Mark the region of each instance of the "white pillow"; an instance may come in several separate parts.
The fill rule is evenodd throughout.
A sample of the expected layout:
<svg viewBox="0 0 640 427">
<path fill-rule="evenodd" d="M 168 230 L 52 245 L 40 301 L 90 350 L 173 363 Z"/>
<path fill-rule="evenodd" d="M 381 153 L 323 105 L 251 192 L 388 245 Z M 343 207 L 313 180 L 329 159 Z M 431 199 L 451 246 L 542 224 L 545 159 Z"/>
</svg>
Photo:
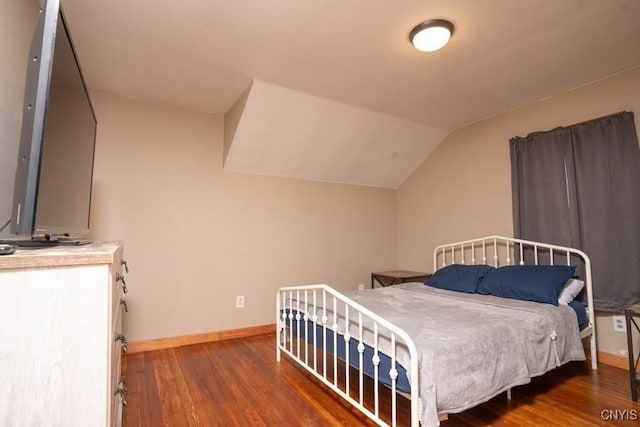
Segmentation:
<svg viewBox="0 0 640 427">
<path fill-rule="evenodd" d="M 560 293 L 558 297 L 558 303 L 561 304 L 568 305 L 580 292 L 584 286 L 584 281 L 573 278 L 570 278 L 566 283 Z"/>
</svg>

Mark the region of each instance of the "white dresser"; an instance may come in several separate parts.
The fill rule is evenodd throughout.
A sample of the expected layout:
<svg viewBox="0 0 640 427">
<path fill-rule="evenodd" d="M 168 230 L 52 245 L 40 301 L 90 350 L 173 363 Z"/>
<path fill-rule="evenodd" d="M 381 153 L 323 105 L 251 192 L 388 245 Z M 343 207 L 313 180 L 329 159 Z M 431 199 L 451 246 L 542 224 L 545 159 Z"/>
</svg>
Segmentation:
<svg viewBox="0 0 640 427">
<path fill-rule="evenodd" d="M 106 242 L 73 247 L 20 250 L 10 256 L 0 256 L 0 323 L 2 330 L 0 338 L 0 426 L 120 426 L 122 422 L 122 406 L 126 399 L 126 388 L 121 381 L 121 355 L 127 341 L 122 335 L 123 298 L 126 291 L 125 267 L 122 243 Z"/>
</svg>

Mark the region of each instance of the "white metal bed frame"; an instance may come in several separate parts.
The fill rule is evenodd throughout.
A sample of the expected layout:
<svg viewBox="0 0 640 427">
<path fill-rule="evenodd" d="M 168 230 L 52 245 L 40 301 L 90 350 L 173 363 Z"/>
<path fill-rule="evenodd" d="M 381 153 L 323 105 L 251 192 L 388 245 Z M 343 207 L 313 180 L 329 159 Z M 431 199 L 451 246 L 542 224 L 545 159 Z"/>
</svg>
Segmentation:
<svg viewBox="0 0 640 427">
<path fill-rule="evenodd" d="M 385 330 L 391 342 L 391 369 L 389 373 L 391 380 L 391 407 L 388 416 L 392 426 L 397 426 L 397 381 L 398 373 L 395 367 L 397 349 L 400 344 L 408 349 L 410 360 L 409 366 L 411 390 L 408 396 L 411 403 L 411 427 L 419 427 L 419 417 L 418 356 L 416 348 L 410 337 L 400 328 L 323 283 L 317 285 L 286 287 L 278 290 L 276 301 L 276 335 L 277 361 L 281 361 L 281 353 L 285 354 L 380 426 L 390 425 L 381 418 L 379 396 L 379 331 Z M 595 322 L 592 288 L 591 265 L 589 257 L 578 249 L 501 236 L 488 236 L 481 238 L 446 244 L 436 247 L 433 254 L 434 271 L 441 267 L 455 263 L 486 264 L 489 260 L 495 267 L 515 264 L 515 257 L 519 257 L 518 264 L 525 264 L 524 250 L 532 249 L 534 257 L 533 264 L 553 265 L 556 258 L 565 257 L 567 265 L 575 265 L 576 260 L 584 264 L 584 278 L 587 297 L 588 325 L 581 333 L 582 338 L 590 337 L 591 363 L 592 369 L 597 369 Z M 373 356 L 374 373 L 373 408 L 365 406 L 363 360 L 365 347 L 363 343 L 363 326 L 373 324 L 374 333 Z M 339 381 L 338 359 L 337 351 L 331 352 L 327 350 L 327 331 L 333 331 L 333 348 L 337 349 L 338 339 L 345 340 L 344 377 Z M 322 348 L 310 352 L 307 340 L 293 329 L 309 331 L 309 325 L 313 325 L 313 342 L 318 342 L 315 325 L 322 326 Z M 349 377 L 351 369 L 356 369 L 358 378 L 357 391 L 352 391 Z M 349 343 L 353 338 L 358 344 L 353 360 L 349 350 Z M 342 308 L 346 322 L 341 330 L 338 320 L 338 313 Z M 357 326 L 358 336 L 350 336 L 349 329 Z M 549 256 L 548 262 L 540 262 L 543 256 Z M 357 316 L 356 325 L 352 319 Z M 332 361 L 332 369 L 327 368 Z"/>
</svg>

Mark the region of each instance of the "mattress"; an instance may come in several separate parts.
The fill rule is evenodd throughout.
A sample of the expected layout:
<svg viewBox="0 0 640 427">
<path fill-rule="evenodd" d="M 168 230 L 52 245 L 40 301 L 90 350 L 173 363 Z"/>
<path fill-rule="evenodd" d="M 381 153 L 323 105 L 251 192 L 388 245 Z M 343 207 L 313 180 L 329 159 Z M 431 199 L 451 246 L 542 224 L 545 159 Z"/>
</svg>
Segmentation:
<svg viewBox="0 0 640 427">
<path fill-rule="evenodd" d="M 308 322 L 306 330 L 302 327 L 299 332 L 295 322 L 292 326 L 295 333 L 318 347 L 323 347 L 324 337 L 323 326 Z M 380 382 L 388 386 L 391 386 L 391 379 L 389 374 L 392 363 L 390 356 L 379 352 L 380 362 L 378 376 Z M 574 300 L 568 305 L 575 313 L 578 324 L 581 331 L 588 325 L 588 319 L 585 304 L 578 300 Z M 363 356 L 363 372 L 372 378 L 374 375 L 374 366 L 372 361 L 374 353 L 374 349 L 369 345 L 365 344 Z M 395 367 L 398 372 L 396 386 L 401 392 L 409 393 L 411 388 L 407 377 L 405 368 L 396 362 Z M 337 354 L 340 359 L 344 360 L 346 355 L 346 345 L 343 334 L 338 333 L 337 346 Z M 357 367 L 357 361 L 352 358 L 359 354 L 357 348 L 359 342 L 356 338 L 349 341 L 349 353 L 352 357 L 351 361 L 353 366 Z M 327 327 L 326 336 L 326 348 L 329 353 L 334 353 L 334 331 Z M 314 341 L 313 329 L 317 330 Z M 297 314 L 297 310 L 292 310 L 293 315 Z M 287 316 L 290 310 L 286 310 Z"/>
<path fill-rule="evenodd" d="M 420 389 L 423 425 L 438 425 L 437 412 L 456 413 L 483 402 L 511 387 L 529 382 L 532 376 L 540 375 L 571 360 L 584 360 L 576 312 L 581 306 L 577 303 L 570 307 L 536 303 L 475 294 L 467 294 L 431 288 L 419 283 L 409 283 L 386 288 L 344 293 L 350 298 L 399 326 L 411 336 L 420 354 Z M 407 372 L 403 366 L 409 366 L 407 353 L 400 347 L 397 354 L 399 376 L 397 386 L 399 390 L 410 391 Z M 322 345 L 323 327 L 309 323 L 306 331 L 300 331 L 310 342 L 316 327 L 316 344 Z M 388 374 L 391 363 L 389 357 L 381 357 L 380 381 L 390 383 Z M 365 360 L 370 362 L 373 352 L 370 324 L 365 335 Z M 356 359 L 358 340 L 353 338 L 349 341 L 349 352 L 352 363 Z M 337 353 L 344 359 L 346 347 L 343 339 L 337 339 Z M 333 331 L 327 328 L 327 349 L 333 353 Z M 381 337 L 380 351 L 389 352 L 389 343 Z M 358 336 L 353 319 L 350 323 L 350 336 Z M 344 331 L 344 318 L 340 315 L 340 331 Z M 364 368 L 372 371 L 372 363 Z"/>
</svg>

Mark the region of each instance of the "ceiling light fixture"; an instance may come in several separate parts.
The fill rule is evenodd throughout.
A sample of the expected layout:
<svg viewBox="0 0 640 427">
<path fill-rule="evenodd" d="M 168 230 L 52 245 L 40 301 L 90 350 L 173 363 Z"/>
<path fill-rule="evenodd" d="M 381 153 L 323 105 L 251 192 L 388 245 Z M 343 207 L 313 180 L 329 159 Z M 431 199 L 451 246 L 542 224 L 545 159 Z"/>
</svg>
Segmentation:
<svg viewBox="0 0 640 427">
<path fill-rule="evenodd" d="M 433 19 L 422 22 L 412 29 L 409 35 L 409 39 L 415 48 L 423 52 L 430 52 L 435 51 L 445 46 L 448 42 L 454 30 L 454 25 L 449 21 L 442 19 Z"/>
</svg>

